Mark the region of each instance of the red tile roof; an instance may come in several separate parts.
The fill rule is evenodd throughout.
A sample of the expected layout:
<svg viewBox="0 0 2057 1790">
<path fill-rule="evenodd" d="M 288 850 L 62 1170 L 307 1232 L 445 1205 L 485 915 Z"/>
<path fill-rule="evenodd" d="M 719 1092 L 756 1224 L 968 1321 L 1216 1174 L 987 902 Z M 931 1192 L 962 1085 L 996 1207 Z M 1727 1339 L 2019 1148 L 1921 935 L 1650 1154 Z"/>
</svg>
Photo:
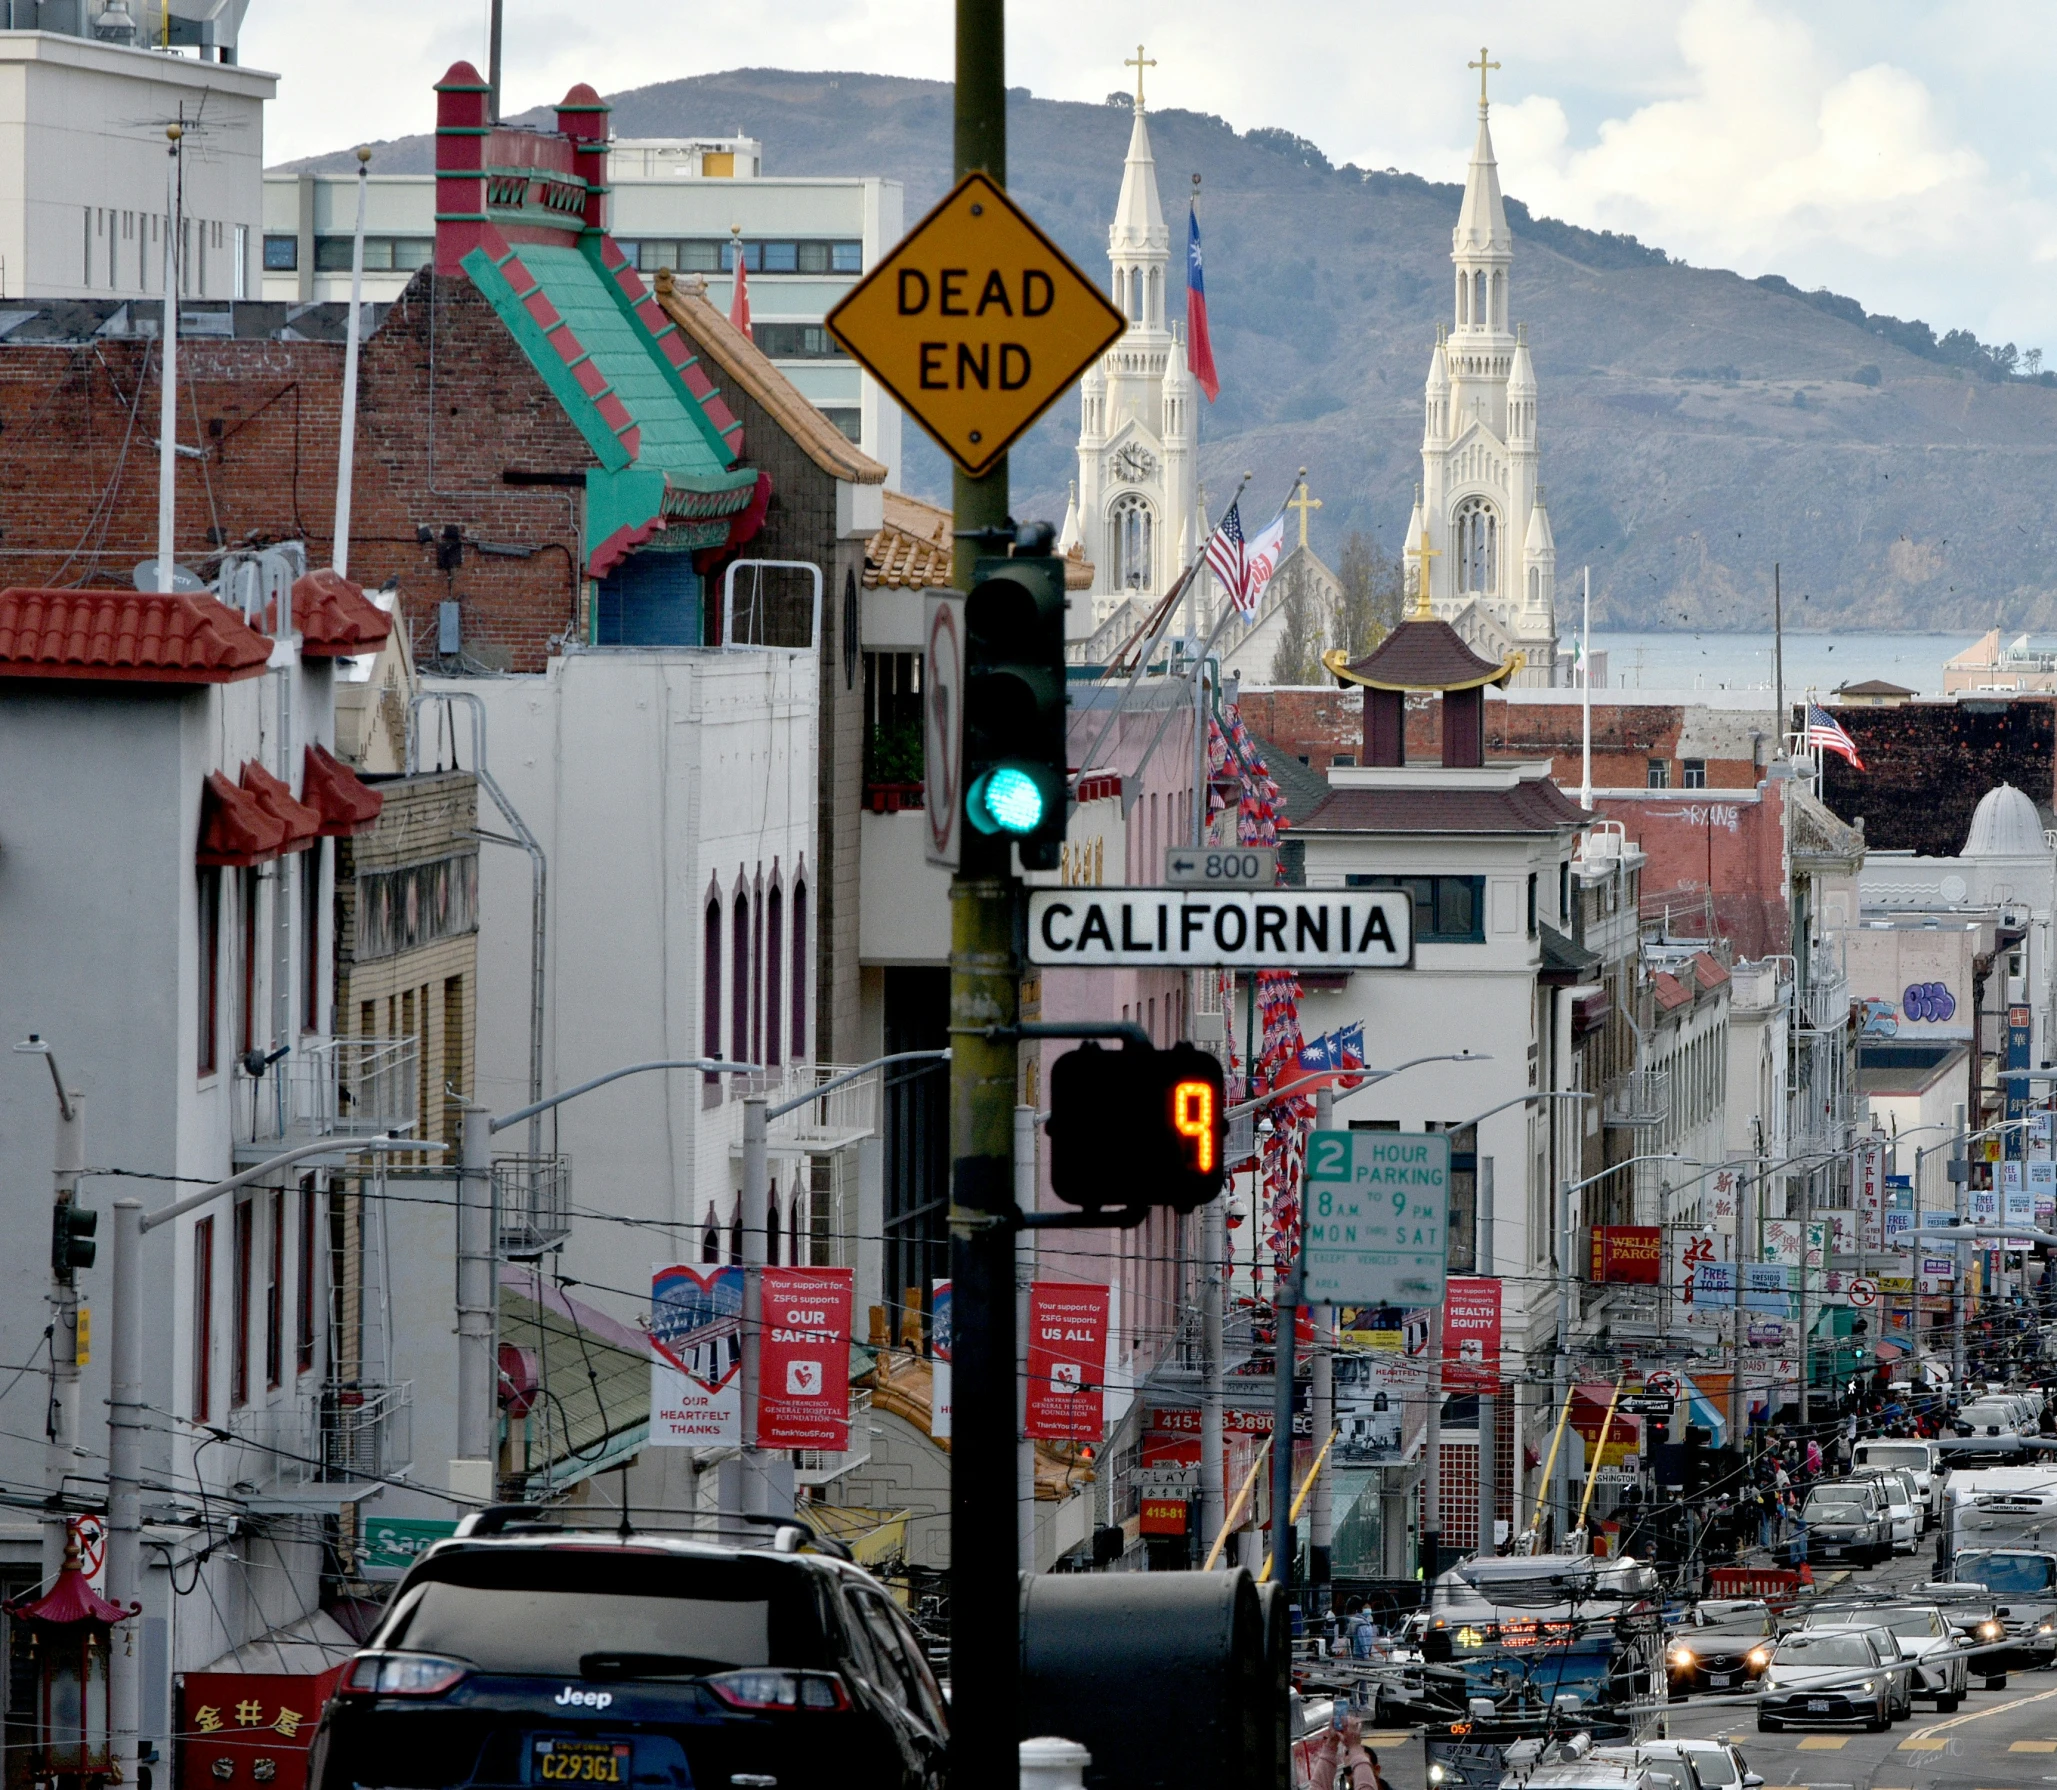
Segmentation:
<svg viewBox="0 0 2057 1790">
<path fill-rule="evenodd" d="M 220 772 L 211 772 L 205 780 L 196 862 L 201 866 L 247 867 L 278 857 L 288 832 L 284 821 L 267 812 L 254 795 L 236 785 Z"/>
<path fill-rule="evenodd" d="M 272 774 L 256 761 L 249 761 L 243 766 L 241 782 L 243 790 L 254 798 L 265 813 L 281 823 L 285 833 L 279 849 L 285 854 L 308 849 L 320 833 L 322 816 L 313 808 L 295 799 L 289 785 Z"/>
<path fill-rule="evenodd" d="M 346 837 L 371 830 L 382 811 L 383 794 L 366 786 L 354 773 L 319 745 L 310 743 L 305 750 L 301 800 L 321 815 L 320 834 L 327 837 Z"/>
<path fill-rule="evenodd" d="M 1729 981 L 1729 971 L 1711 953 L 1703 951 L 1696 954 L 1693 960 L 1695 978 L 1699 988 L 1703 990 L 1712 990 Z"/>
<path fill-rule="evenodd" d="M 1667 1012 L 1692 1003 L 1693 993 L 1675 977 L 1665 972 L 1657 972 L 1652 978 L 1652 987 L 1658 1005 Z"/>
<path fill-rule="evenodd" d="M 272 645 L 237 613 L 207 594 L 164 594 L 114 590 L 63 590 L 15 588 L 0 591 L 0 676 L 182 684 L 224 683 L 262 674 Z"/>
<path fill-rule="evenodd" d="M 1301 831 L 1470 834 L 1550 832 L 1582 824 L 1590 817 L 1549 779 L 1534 778 L 1503 789 L 1412 787 L 1392 788 L 1340 787 L 1297 825 Z"/>
<path fill-rule="evenodd" d="M 291 616 L 295 630 L 301 634 L 303 654 L 310 657 L 342 657 L 374 650 L 386 642 L 392 629 L 392 618 L 365 597 L 362 587 L 328 567 L 304 574 L 291 588 Z"/>
</svg>

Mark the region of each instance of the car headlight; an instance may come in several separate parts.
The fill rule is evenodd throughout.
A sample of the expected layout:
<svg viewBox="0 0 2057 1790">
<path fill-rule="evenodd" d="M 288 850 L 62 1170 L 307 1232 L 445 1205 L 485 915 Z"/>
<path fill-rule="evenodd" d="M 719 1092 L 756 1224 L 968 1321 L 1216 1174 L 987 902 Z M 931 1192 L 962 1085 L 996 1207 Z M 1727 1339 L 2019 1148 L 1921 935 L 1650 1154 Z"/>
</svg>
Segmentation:
<svg viewBox="0 0 2057 1790">
<path fill-rule="evenodd" d="M 1748 1654 L 1746 1663 L 1760 1670 L 1768 1666 L 1770 1659 L 1769 1650 L 1763 1647 L 1758 1647 Z"/>
<path fill-rule="evenodd" d="M 1876 1688 L 1876 1681 L 1864 1681 L 1861 1687 L 1861 1691 L 1866 1694 L 1870 1694 L 1874 1692 Z"/>
<path fill-rule="evenodd" d="M 2053 1632 L 2053 1624 L 2050 1622 L 2044 1622 L 2039 1627 L 2037 1632 L 2040 1634 L 2049 1634 Z"/>
<path fill-rule="evenodd" d="M 1989 1620 L 1980 1624 L 1978 1631 L 1980 1637 L 1987 1640 L 1998 1639 L 2004 1634 L 2003 1624 L 1996 1620 Z"/>
<path fill-rule="evenodd" d="M 1689 1668 L 1695 1663 L 1695 1655 L 1689 1647 L 1679 1646 L 1673 1648 L 1670 1657 L 1670 1663 L 1676 1667 Z"/>
<path fill-rule="evenodd" d="M 1762 1680 L 1762 1688 L 1766 1691 L 1776 1690 L 1780 1688 L 1780 1681 L 1768 1671 Z"/>
<path fill-rule="evenodd" d="M 1439 1763 L 1430 1765 L 1427 1775 L 1427 1781 L 1433 1785 L 1440 1785 L 1445 1781 L 1447 1774 L 1443 1765 Z"/>
</svg>

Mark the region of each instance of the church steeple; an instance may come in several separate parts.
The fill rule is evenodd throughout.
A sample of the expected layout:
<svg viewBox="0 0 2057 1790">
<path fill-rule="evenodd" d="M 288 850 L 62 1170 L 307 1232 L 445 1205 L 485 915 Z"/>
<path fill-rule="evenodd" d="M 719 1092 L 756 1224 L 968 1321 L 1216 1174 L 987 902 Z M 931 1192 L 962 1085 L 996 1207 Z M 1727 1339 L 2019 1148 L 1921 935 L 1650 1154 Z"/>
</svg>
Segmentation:
<svg viewBox="0 0 2057 1790">
<path fill-rule="evenodd" d="M 1169 258 L 1169 234 L 1161 208 L 1156 170 L 1141 99 L 1134 106 L 1133 125 L 1117 207 L 1109 233 L 1109 252 L 1113 267 L 1113 299 L 1133 324 L 1149 330 L 1163 330 L 1165 276 Z"/>
<path fill-rule="evenodd" d="M 1508 330 L 1508 278 L 1512 245 L 1490 132 L 1485 72 L 1500 65 L 1488 61 L 1482 47 L 1479 63 L 1469 65 L 1480 70 L 1480 93 L 1477 137 L 1468 170 L 1464 198 L 1453 234 L 1452 257 L 1456 272 L 1456 321 L 1459 332 L 1504 335 Z"/>
</svg>

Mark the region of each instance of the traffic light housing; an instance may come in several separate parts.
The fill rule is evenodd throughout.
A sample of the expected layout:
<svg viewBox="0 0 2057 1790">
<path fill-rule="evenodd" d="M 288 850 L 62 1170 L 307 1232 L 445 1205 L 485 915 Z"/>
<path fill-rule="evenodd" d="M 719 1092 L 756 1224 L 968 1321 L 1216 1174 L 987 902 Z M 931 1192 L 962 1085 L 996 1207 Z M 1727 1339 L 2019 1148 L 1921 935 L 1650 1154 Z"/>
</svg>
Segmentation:
<svg viewBox="0 0 2057 1790">
<path fill-rule="evenodd" d="M 52 1267 L 60 1279 L 68 1283 L 73 1272 L 82 1268 L 91 1268 L 95 1262 L 98 1247 L 93 1239 L 97 1229 L 99 1215 L 96 1211 L 69 1201 L 61 1201 L 53 1207 L 52 1252 Z"/>
<path fill-rule="evenodd" d="M 1066 827 L 1066 693 L 1064 560 L 1048 553 L 1018 553 L 1011 557 L 980 557 L 965 602 L 964 768 L 966 820 L 977 832 L 1016 842 L 1024 869 L 1057 869 Z M 1022 530 L 1023 538 L 1044 545 L 1045 525 Z"/>
<path fill-rule="evenodd" d="M 1187 1213 L 1209 1202 L 1225 1181 L 1226 1085 L 1219 1059 L 1185 1042 L 1163 1051 L 1129 1046 L 1112 1052 L 1089 1043 L 1058 1058 L 1050 1074 L 1051 1184 L 1060 1199 L 1086 1208 L 1160 1204 Z"/>
</svg>

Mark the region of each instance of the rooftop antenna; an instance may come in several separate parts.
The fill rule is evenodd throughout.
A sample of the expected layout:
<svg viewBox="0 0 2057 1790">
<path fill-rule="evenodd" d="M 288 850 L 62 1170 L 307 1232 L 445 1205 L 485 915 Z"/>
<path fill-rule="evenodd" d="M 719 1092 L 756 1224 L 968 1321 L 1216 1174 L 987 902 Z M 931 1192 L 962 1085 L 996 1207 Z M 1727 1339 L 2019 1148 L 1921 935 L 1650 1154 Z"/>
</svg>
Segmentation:
<svg viewBox="0 0 2057 1790">
<path fill-rule="evenodd" d="M 503 0 L 489 0 L 489 43 L 488 47 L 489 121 L 496 124 L 501 121 L 502 77 Z"/>
</svg>

